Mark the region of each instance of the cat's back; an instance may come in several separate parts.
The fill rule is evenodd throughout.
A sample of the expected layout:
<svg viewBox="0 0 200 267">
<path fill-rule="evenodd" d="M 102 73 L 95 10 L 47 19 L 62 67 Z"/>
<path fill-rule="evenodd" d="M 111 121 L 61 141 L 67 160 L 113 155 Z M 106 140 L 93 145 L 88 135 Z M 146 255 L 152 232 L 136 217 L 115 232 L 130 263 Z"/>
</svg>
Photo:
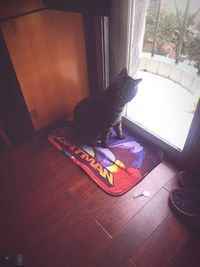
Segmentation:
<svg viewBox="0 0 200 267">
<path fill-rule="evenodd" d="M 83 112 L 89 112 L 93 110 L 98 108 L 100 105 L 100 97 L 88 97 L 84 99 L 79 102 L 75 108 L 74 113 Z"/>
<path fill-rule="evenodd" d="M 74 110 L 74 119 L 75 121 L 92 120 L 96 121 L 99 117 L 103 115 L 104 114 L 102 114 L 106 104 L 105 105 L 104 97 L 100 96 L 96 96 L 98 97 L 89 97 L 84 99 L 78 103 Z"/>
</svg>

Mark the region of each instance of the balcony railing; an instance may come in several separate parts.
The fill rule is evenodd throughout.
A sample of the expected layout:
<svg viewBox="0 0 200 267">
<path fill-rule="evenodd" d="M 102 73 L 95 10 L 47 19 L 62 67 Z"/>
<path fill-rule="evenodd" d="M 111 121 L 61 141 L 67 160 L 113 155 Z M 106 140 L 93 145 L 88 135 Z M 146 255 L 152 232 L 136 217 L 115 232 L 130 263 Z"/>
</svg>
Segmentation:
<svg viewBox="0 0 200 267">
<path fill-rule="evenodd" d="M 171 33 L 175 36 L 171 36 L 171 41 L 161 42 L 158 35 L 164 34 L 166 33 L 159 33 L 160 21 L 163 10 L 162 9 L 162 2 L 165 0 L 151 0 L 151 9 L 154 8 L 152 14 L 152 21 L 148 22 L 154 25 L 154 29 L 151 29 L 151 33 L 149 37 L 146 33 L 148 25 L 146 23 L 146 27 L 145 34 L 147 39 L 151 41 L 152 48 L 147 51 L 151 53 L 152 58 L 156 54 L 162 55 L 162 53 L 159 49 L 175 51 L 169 57 L 173 58 L 175 63 L 178 64 L 179 62 L 187 59 L 191 63 L 192 60 L 194 65 L 197 70 L 197 74 L 200 74 L 200 22 L 199 20 L 196 24 L 197 32 L 194 33 L 193 29 L 189 30 L 188 24 L 189 18 L 191 21 L 191 15 L 189 12 L 191 0 L 187 0 L 184 11 L 181 17 L 177 4 L 176 0 L 173 0 L 175 5 L 176 11 L 172 19 L 176 16 L 176 21 L 177 25 L 174 29 L 174 33 Z M 200 20 L 200 9 L 193 15 L 193 20 L 195 16 Z M 184 47 L 185 51 L 186 50 L 189 55 L 183 56 L 182 52 Z M 199 52 L 195 54 L 190 50 L 193 48 Z M 159 40 L 162 45 L 162 47 L 158 49 Z M 164 36 L 162 36 L 162 37 L 164 41 Z M 144 41 L 144 47 L 145 45 L 145 40 Z"/>
</svg>

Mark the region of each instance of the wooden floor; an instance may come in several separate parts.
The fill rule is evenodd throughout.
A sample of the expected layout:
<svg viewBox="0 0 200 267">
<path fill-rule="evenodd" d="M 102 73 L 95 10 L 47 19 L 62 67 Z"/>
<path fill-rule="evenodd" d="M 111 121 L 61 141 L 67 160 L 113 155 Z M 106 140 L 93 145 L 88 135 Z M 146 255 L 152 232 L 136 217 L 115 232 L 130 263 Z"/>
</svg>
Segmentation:
<svg viewBox="0 0 200 267">
<path fill-rule="evenodd" d="M 0 255 L 15 255 L 23 252 L 26 267 L 62 267 L 86 266 L 94 267 L 99 266 L 104 267 L 108 266 L 115 267 L 178 267 L 187 266 L 195 267 L 200 266 L 200 239 L 172 213 L 168 205 L 168 195 L 170 190 L 177 185 L 174 176 L 178 170 L 172 164 L 165 160 L 134 188 L 124 195 L 119 197 L 110 196 L 102 191 L 83 171 L 46 141 L 46 137 L 20 145 L 16 145 L 8 149 L 0 149 L 0 209 L 1 213 L 0 228 Z M 150 198 L 139 197 L 134 200 L 133 196 L 147 189 L 151 194 Z"/>
</svg>

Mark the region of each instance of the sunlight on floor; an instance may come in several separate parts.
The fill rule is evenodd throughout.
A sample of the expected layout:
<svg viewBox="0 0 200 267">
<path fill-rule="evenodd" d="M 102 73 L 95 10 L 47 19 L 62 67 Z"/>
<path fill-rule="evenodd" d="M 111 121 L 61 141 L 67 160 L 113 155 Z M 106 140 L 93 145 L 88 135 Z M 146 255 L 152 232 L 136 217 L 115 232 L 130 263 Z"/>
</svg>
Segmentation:
<svg viewBox="0 0 200 267">
<path fill-rule="evenodd" d="M 192 113 L 194 102 L 194 98 L 192 94 L 181 86 L 174 82 L 166 78 L 150 73 L 141 71 L 138 76 L 143 79 L 139 86 L 138 95 L 128 104 L 127 111 L 127 117 L 161 139 L 175 147 L 181 150 L 183 149 L 189 130 L 193 117 L 193 113 Z"/>
</svg>

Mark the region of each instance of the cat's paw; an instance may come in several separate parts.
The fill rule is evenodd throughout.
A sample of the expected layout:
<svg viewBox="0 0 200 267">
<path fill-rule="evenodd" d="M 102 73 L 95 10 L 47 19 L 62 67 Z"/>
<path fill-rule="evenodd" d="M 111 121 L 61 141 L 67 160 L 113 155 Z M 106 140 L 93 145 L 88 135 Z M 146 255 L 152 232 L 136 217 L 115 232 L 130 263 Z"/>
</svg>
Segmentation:
<svg viewBox="0 0 200 267">
<path fill-rule="evenodd" d="M 107 143 L 101 142 L 100 147 L 104 148 L 108 148 L 108 147 Z"/>
<path fill-rule="evenodd" d="M 125 140 L 126 136 L 125 134 L 122 134 L 117 136 L 119 140 L 120 139 L 123 140 L 124 138 Z"/>
</svg>

